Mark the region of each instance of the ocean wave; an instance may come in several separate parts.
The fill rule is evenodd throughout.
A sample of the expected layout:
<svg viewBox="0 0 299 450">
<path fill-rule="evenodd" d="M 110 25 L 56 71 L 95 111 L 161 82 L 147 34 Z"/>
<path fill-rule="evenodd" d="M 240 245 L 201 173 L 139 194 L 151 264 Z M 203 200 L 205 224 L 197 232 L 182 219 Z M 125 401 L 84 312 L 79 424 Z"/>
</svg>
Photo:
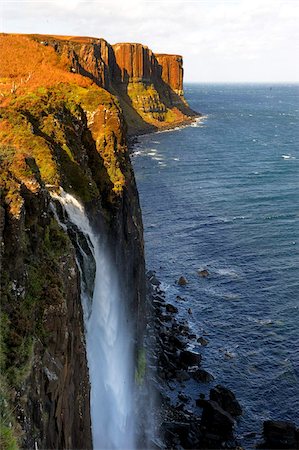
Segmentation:
<svg viewBox="0 0 299 450">
<path fill-rule="evenodd" d="M 272 325 L 274 323 L 272 319 L 271 318 L 259 319 L 255 318 L 251 316 L 247 316 L 247 320 L 250 320 L 248 321 L 253 322 L 259 325 L 265 326 L 266 325 Z"/>
<path fill-rule="evenodd" d="M 228 268 L 221 268 L 217 269 L 214 269 L 216 274 L 218 274 L 222 276 L 227 276 L 235 278 L 238 278 L 239 276 L 239 275 L 235 270 Z"/>
<path fill-rule="evenodd" d="M 151 149 L 150 151 L 145 154 L 148 156 L 156 156 L 157 152 L 157 150 L 155 149 Z"/>
<path fill-rule="evenodd" d="M 200 117 L 195 120 L 195 121 L 190 124 L 191 127 L 202 127 L 203 125 L 204 120 L 208 117 L 206 116 L 202 116 L 204 117 Z"/>
<path fill-rule="evenodd" d="M 296 157 L 291 155 L 281 155 L 281 157 L 285 160 L 296 160 Z"/>
<path fill-rule="evenodd" d="M 143 152 L 140 150 L 136 150 L 138 151 L 133 151 L 132 156 L 138 156 L 142 154 Z"/>
</svg>

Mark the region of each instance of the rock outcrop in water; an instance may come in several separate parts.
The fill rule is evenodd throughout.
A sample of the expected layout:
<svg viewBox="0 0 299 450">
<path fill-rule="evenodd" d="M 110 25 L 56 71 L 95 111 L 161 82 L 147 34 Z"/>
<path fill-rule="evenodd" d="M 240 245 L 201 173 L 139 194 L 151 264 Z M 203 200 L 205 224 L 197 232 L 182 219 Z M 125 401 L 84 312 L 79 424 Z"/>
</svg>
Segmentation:
<svg viewBox="0 0 299 450">
<path fill-rule="evenodd" d="M 126 141 L 127 135 L 173 126 L 193 120 L 195 114 L 188 106 L 182 96 L 182 60 L 177 58 L 178 68 L 169 73 L 168 67 L 146 47 L 139 44 L 119 44 L 112 46 L 102 39 L 49 36 L 2 35 L 0 39 L 1 71 L 0 99 L 1 181 L 0 233 L 1 243 L 1 291 L 2 311 L 1 334 L 1 446 L 7 448 L 92 448 L 90 421 L 90 392 L 85 345 L 75 240 L 58 223 L 52 206 L 51 193 L 59 192 L 60 187 L 80 200 L 84 205 L 94 230 L 106 238 L 114 263 L 122 275 L 121 289 L 128 301 L 137 358 L 142 354 L 142 340 L 144 329 L 145 290 L 142 222 L 137 192 Z"/>
</svg>

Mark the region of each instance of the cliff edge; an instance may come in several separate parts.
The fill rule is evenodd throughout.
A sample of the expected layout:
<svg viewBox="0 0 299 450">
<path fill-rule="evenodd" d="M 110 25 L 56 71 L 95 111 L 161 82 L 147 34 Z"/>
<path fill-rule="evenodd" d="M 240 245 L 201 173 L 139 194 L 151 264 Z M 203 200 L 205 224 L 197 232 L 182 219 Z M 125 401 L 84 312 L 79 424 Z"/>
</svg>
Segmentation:
<svg viewBox="0 0 299 450">
<path fill-rule="evenodd" d="M 92 448 L 90 417 L 90 392 L 79 281 L 80 274 L 76 262 L 76 249 L 72 238 L 59 224 L 53 209 L 51 193 L 64 189 L 82 202 L 95 229 L 107 237 L 115 263 L 122 272 L 122 289 L 126 292 L 136 340 L 136 356 L 142 345 L 145 289 L 142 221 L 137 192 L 127 146 L 127 136 L 165 128 L 192 121 L 196 115 L 188 106 L 183 96 L 183 79 L 182 58 L 175 55 L 157 55 L 141 44 L 117 44 L 112 46 L 100 38 L 1 34 L 0 39 L 0 133 L 1 193 L 0 198 L 1 332 L 0 364 L 1 448 Z"/>
</svg>

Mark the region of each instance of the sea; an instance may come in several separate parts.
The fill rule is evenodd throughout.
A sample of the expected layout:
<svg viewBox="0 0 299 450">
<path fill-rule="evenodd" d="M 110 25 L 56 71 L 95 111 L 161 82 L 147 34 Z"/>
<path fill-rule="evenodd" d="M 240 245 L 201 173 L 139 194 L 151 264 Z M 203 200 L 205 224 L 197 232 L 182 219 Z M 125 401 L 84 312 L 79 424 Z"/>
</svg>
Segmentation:
<svg viewBox="0 0 299 450">
<path fill-rule="evenodd" d="M 179 307 L 179 315 L 188 322 L 194 333 L 208 340 L 208 345 L 197 348 L 203 356 L 202 367 L 214 376 L 215 380 L 207 385 L 197 385 L 198 393 L 208 394 L 210 388 L 219 383 L 232 390 L 243 407 L 243 415 L 237 422 L 236 433 L 244 448 L 253 448 L 260 438 L 263 420 L 289 420 L 299 425 L 299 150 L 299 85 L 275 84 L 186 84 L 185 96 L 191 108 L 202 113 L 203 117 L 191 125 L 140 137 L 133 150 L 132 158 L 141 202 L 144 226 L 147 270 L 155 270 L 166 292 L 167 299 Z M 181 275 L 189 282 L 181 288 L 176 282 Z M 198 271 L 208 269 L 209 277 L 199 277 Z"/>
</svg>

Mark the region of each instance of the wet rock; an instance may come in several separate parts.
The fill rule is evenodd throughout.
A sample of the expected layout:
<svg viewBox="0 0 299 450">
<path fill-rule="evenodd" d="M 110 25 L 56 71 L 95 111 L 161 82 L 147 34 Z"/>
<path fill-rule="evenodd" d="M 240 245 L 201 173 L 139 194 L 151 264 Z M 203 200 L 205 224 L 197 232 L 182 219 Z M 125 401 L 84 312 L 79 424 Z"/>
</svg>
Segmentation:
<svg viewBox="0 0 299 450">
<path fill-rule="evenodd" d="M 178 381 L 182 382 L 190 380 L 190 375 L 184 370 L 180 370 L 176 372 L 176 377 Z"/>
<path fill-rule="evenodd" d="M 205 270 L 200 270 L 198 271 L 198 275 L 201 277 L 208 277 L 210 275 L 207 269 L 203 269 Z"/>
<path fill-rule="evenodd" d="M 202 346 L 206 346 L 208 344 L 208 340 L 207 339 L 203 337 L 199 337 L 197 340 L 197 342 L 201 344 Z"/>
<path fill-rule="evenodd" d="M 196 339 L 196 334 L 189 334 L 188 337 L 191 341 L 192 340 Z"/>
<path fill-rule="evenodd" d="M 192 312 L 192 309 L 190 308 L 188 308 L 188 312 L 191 316 Z"/>
<path fill-rule="evenodd" d="M 210 373 L 203 369 L 197 369 L 196 371 L 192 372 L 192 378 L 199 382 L 206 383 L 208 383 L 214 380 L 214 377 Z"/>
<path fill-rule="evenodd" d="M 204 444 L 209 448 L 220 448 L 223 441 L 228 441 L 233 440 L 233 434 L 234 420 L 231 415 L 220 407 L 219 404 L 214 401 L 210 400 L 209 401 L 205 400 L 203 404 L 203 410 L 201 422 L 201 427 L 203 431 L 204 437 Z"/>
<path fill-rule="evenodd" d="M 171 344 L 172 343 L 177 349 L 183 349 L 186 345 L 186 341 L 181 338 L 175 335 L 174 335 L 170 337 Z"/>
<path fill-rule="evenodd" d="M 190 400 L 190 396 L 189 398 L 188 396 L 181 393 L 182 394 L 178 394 L 178 399 L 184 403 L 186 403 Z"/>
<path fill-rule="evenodd" d="M 220 385 L 217 385 L 216 387 L 210 390 L 210 400 L 217 402 L 222 408 L 233 416 L 238 416 L 242 414 L 242 409 L 233 392 L 226 388 Z"/>
<path fill-rule="evenodd" d="M 161 283 L 154 274 L 149 278 L 150 283 L 155 286 L 160 286 Z"/>
<path fill-rule="evenodd" d="M 162 433 L 168 437 L 173 438 L 173 435 L 176 435 L 179 441 L 179 443 L 183 444 L 186 440 L 190 429 L 190 425 L 188 423 L 176 422 L 163 422 L 161 429 Z"/>
<path fill-rule="evenodd" d="M 179 278 L 177 283 L 178 283 L 179 286 L 184 286 L 188 283 L 187 279 L 183 276 L 179 276 L 181 277 Z"/>
<path fill-rule="evenodd" d="M 189 350 L 182 350 L 180 354 L 180 361 L 183 365 L 188 367 L 193 366 L 199 365 L 202 359 L 201 355 L 197 353 L 193 352 Z"/>
<path fill-rule="evenodd" d="M 172 316 L 168 315 L 165 315 L 161 314 L 160 319 L 164 322 L 168 322 L 172 320 Z"/>
<path fill-rule="evenodd" d="M 166 304 L 166 311 L 170 313 L 176 313 L 178 312 L 178 308 L 171 304 Z"/>
<path fill-rule="evenodd" d="M 275 449 L 299 449 L 299 431 L 296 427 L 294 423 L 286 421 L 275 421 L 269 420 L 264 422 L 263 427 L 263 433 L 265 441 L 260 448 Z"/>
<path fill-rule="evenodd" d="M 205 405 L 206 400 L 205 399 L 205 394 L 201 393 L 199 397 L 200 398 L 196 400 L 196 405 L 199 407 L 203 408 Z"/>
</svg>

